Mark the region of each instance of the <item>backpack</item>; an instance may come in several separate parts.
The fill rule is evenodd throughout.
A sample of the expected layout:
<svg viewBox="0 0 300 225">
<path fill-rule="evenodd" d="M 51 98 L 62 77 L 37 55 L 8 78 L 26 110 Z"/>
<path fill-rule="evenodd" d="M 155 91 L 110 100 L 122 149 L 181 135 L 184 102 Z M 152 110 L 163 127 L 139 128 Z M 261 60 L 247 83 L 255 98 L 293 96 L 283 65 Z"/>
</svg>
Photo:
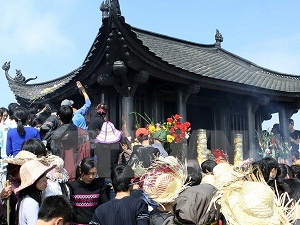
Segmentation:
<svg viewBox="0 0 300 225">
<path fill-rule="evenodd" d="M 58 128 L 59 126 L 59 121 L 56 115 L 52 115 L 48 117 L 40 128 L 40 133 L 42 140 L 46 142 L 46 147 L 50 152 L 51 148 L 51 144 L 50 146 L 51 140 L 52 131 Z"/>
<path fill-rule="evenodd" d="M 60 140 L 55 140 L 55 143 L 59 149 L 59 156 L 64 159 L 65 164 L 65 168 L 69 174 L 70 180 L 74 180 L 76 176 L 76 169 L 79 164 L 82 160 L 83 158 L 90 157 L 91 144 L 88 132 L 85 130 L 81 128 L 77 127 L 72 124 L 68 128 L 59 139 Z"/>
<path fill-rule="evenodd" d="M 133 151 L 127 164 L 132 167 L 133 167 L 133 165 L 140 161 L 142 164 L 144 168 L 148 168 L 151 164 L 155 156 L 159 155 L 159 151 L 158 149 L 151 146 L 146 146 L 146 147 L 139 145 L 137 145 L 133 147 Z"/>
</svg>

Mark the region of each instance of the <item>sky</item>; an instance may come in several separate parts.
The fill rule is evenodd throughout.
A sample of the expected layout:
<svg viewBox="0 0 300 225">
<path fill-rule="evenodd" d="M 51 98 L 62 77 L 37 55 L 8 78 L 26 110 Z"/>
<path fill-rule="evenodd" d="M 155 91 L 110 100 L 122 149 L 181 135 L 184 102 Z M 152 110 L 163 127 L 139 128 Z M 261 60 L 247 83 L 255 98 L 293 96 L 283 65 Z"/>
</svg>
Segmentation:
<svg viewBox="0 0 300 225">
<path fill-rule="evenodd" d="M 119 0 L 122 15 L 131 26 L 181 39 L 203 44 L 213 44 L 216 28 L 222 33 L 224 40 L 222 44 L 222 48 L 265 68 L 284 73 L 296 75 L 300 75 L 300 30 L 299 26 L 300 16 L 300 0 L 222 0 L 192 0 L 188 1 L 170 0 Z M 102 15 L 99 9 L 102 0 L 0 0 L 0 59 L 1 67 L 5 61 L 11 61 L 10 75 L 15 77 L 15 69 L 20 69 L 26 78 L 38 76 L 38 79 L 31 83 L 48 81 L 65 75 L 81 65 L 91 46 L 102 23 Z M 0 105 L 6 107 L 11 102 L 15 102 L 14 96 L 10 90 L 3 70 L 0 70 L 0 88 L 1 92 Z M 262 128 L 267 129 L 278 122 L 278 117 L 273 114 L 273 119 L 264 123 Z M 295 128 L 300 130 L 300 112 L 292 117 L 295 121 Z"/>
</svg>

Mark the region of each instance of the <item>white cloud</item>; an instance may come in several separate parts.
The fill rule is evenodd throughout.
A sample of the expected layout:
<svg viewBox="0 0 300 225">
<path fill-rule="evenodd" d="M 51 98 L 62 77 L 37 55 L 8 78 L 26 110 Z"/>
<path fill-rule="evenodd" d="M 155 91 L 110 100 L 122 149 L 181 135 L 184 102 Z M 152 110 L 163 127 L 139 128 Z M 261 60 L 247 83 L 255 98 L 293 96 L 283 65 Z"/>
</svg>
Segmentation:
<svg viewBox="0 0 300 225">
<path fill-rule="evenodd" d="M 36 7 L 33 0 L 28 0 L 26 1 L 7 1 L 0 10 L 1 17 L 0 28 L 0 33 L 5 35 L 0 35 L 0 51 L 4 54 L 13 54 L 20 53 L 24 54 L 45 53 L 51 53 L 57 48 L 73 49 L 73 43 L 65 36 L 63 31 L 60 30 L 60 19 L 54 14 L 43 9 L 43 12 Z"/>
</svg>

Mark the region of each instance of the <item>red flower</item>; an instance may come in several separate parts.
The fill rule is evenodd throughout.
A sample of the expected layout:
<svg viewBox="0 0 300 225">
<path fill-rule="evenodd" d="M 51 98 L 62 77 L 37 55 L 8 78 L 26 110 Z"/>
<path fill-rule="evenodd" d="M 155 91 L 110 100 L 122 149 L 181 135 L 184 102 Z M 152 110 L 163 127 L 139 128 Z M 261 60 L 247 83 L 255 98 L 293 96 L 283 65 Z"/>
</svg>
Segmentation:
<svg viewBox="0 0 300 225">
<path fill-rule="evenodd" d="M 173 119 L 171 118 L 167 118 L 167 122 L 170 123 L 174 122 L 173 121 Z"/>
<path fill-rule="evenodd" d="M 191 125 L 188 121 L 184 123 L 185 127 L 187 128 L 191 126 Z"/>
<path fill-rule="evenodd" d="M 175 139 L 176 144 L 177 143 L 181 143 L 182 138 L 181 140 L 180 136 L 177 136 Z"/>
<path fill-rule="evenodd" d="M 174 127 L 172 127 L 168 130 L 172 133 L 176 132 L 175 131 Z"/>
<path fill-rule="evenodd" d="M 185 133 L 183 131 L 180 135 L 180 138 L 185 138 Z"/>
<path fill-rule="evenodd" d="M 178 114 L 175 114 L 174 117 L 175 120 L 178 120 L 182 117 Z"/>
</svg>

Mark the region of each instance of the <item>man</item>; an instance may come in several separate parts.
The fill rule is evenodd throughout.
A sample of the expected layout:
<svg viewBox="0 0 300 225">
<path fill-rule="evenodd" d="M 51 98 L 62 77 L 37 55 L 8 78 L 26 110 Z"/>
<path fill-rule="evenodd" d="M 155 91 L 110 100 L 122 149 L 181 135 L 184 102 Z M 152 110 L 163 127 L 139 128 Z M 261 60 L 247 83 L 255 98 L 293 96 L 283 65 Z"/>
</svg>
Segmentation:
<svg viewBox="0 0 300 225">
<path fill-rule="evenodd" d="M 73 113 L 73 109 L 69 106 L 61 106 L 58 110 L 57 114 L 59 121 L 60 119 L 61 126 L 55 130 L 51 134 L 51 143 L 50 143 L 52 154 L 60 156 L 64 160 L 65 164 L 65 168 L 68 172 L 71 180 L 75 180 L 76 168 L 77 166 L 82 159 L 86 157 L 90 157 L 90 141 L 89 136 L 87 131 L 81 128 L 75 126 L 72 121 Z"/>
<path fill-rule="evenodd" d="M 136 137 L 138 141 L 141 144 L 136 145 L 133 147 L 133 151 L 130 158 L 127 165 L 134 166 L 135 163 L 141 162 L 144 168 L 148 168 L 151 164 L 154 157 L 159 155 L 160 153 L 158 149 L 150 145 L 149 135 L 149 131 L 145 128 L 138 128 L 136 132 Z"/>
<path fill-rule="evenodd" d="M 300 133 L 300 131 L 299 130 L 295 130 L 294 127 L 294 120 L 292 119 L 290 119 L 289 129 L 290 133 L 290 140 L 292 148 L 293 153 L 294 152 L 298 152 L 299 150 Z"/>
<path fill-rule="evenodd" d="M 38 215 L 38 219 L 35 225 L 69 225 L 73 220 L 74 222 L 75 214 L 73 208 L 73 207 L 70 202 L 69 199 L 64 196 L 57 195 L 55 196 L 50 196 L 44 199 L 39 210 Z"/>
</svg>

